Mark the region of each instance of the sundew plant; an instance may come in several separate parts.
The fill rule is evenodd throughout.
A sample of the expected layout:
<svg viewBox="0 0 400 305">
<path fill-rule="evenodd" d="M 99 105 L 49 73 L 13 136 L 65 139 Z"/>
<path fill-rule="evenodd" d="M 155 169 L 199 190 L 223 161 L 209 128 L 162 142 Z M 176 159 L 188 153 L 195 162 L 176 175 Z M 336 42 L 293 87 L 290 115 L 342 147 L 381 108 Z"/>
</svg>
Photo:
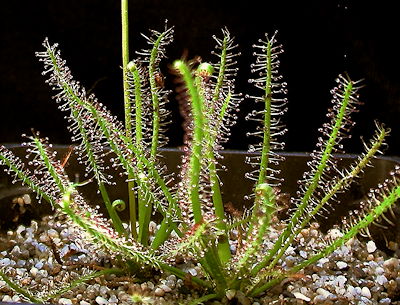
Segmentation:
<svg viewBox="0 0 400 305">
<path fill-rule="evenodd" d="M 332 102 L 307 171 L 299 183 L 299 190 L 291 200 L 294 207 L 287 219 L 282 222 L 279 237 L 267 244 L 265 240 L 277 220 L 277 198 L 280 186 L 284 178 L 279 176 L 279 165 L 285 159 L 278 153 L 284 149 L 282 138 L 286 131 L 283 121 L 287 109 L 286 86 L 279 72 L 279 57 L 283 47 L 277 43 L 276 35 L 265 35 L 254 47 L 254 63 L 251 68 L 254 78 L 249 81 L 257 88 L 258 95 L 244 97 L 235 90 L 237 47 L 228 30 L 223 28 L 221 37 L 216 37 L 215 62 L 202 62 L 179 60 L 173 62 L 173 77 L 177 78 L 179 98 L 184 116 L 185 139 L 180 173 L 172 179 L 159 157 L 159 148 L 168 142 L 164 134 L 169 112 L 167 108 L 169 93 L 164 87 L 160 64 L 166 57 L 167 47 L 173 40 L 174 28 L 166 26 L 162 31 L 152 31 L 144 36 L 150 48 L 136 52 L 137 58 L 130 60 L 128 47 L 128 1 L 122 0 L 124 99 L 125 119 L 123 124 L 77 82 L 62 57 L 57 45 L 45 40 L 41 51 L 36 54 L 43 65 L 48 84 L 55 93 L 54 99 L 60 110 L 65 113 L 77 157 L 86 169 L 86 180 L 79 183 L 71 181 L 48 141 L 35 132 L 25 143 L 28 161 L 22 160 L 2 145 L 0 149 L 0 163 L 14 179 L 30 187 L 41 199 L 49 202 L 55 210 L 68 216 L 69 221 L 80 228 L 94 245 L 107 250 L 119 263 L 113 268 L 95 272 L 74 282 L 70 287 L 108 273 L 121 273 L 131 276 L 149 269 L 173 274 L 194 284 L 202 293 L 200 299 L 190 301 L 195 304 L 214 299 L 223 299 L 229 291 L 238 291 L 250 297 L 259 296 L 284 279 L 325 257 L 378 219 L 400 197 L 399 168 L 394 169 L 389 179 L 370 193 L 361 206 L 357 217 L 343 229 L 343 236 L 326 243 L 323 249 L 309 249 L 309 257 L 291 268 L 282 268 L 281 259 L 302 230 L 310 225 L 316 216 L 335 200 L 338 193 L 345 192 L 381 150 L 389 130 L 377 122 L 375 135 L 365 145 L 365 151 L 346 169 L 338 170 L 333 153 L 343 152 L 343 140 L 347 138 L 353 125 L 352 114 L 359 109 L 358 91 L 361 86 L 359 81 L 353 81 L 347 76 L 338 75 L 337 86 L 332 91 Z M 246 117 L 258 123 L 256 130 L 248 132 L 255 142 L 249 149 L 248 162 L 254 170 L 246 176 L 254 182 L 251 208 L 245 213 L 227 214 L 219 178 L 221 151 L 229 135 L 229 129 L 236 121 L 239 104 L 244 99 L 259 106 Z M 108 191 L 113 185 L 113 175 L 109 174 L 106 157 L 110 159 L 116 174 L 125 176 L 130 200 L 126 203 L 117 198 L 110 198 Z M 79 190 L 80 186 L 88 183 L 96 184 L 109 217 L 104 217 L 94 208 L 88 205 Z M 28 291 L 7 275 L 7 270 L 0 268 L 0 277 L 18 292 L 32 301 L 41 303 L 63 293 L 66 289 L 44 296 Z M 202 273 L 194 277 L 178 267 L 181 261 L 192 261 L 201 266 Z M 159 229 L 151 233 L 148 226 L 155 212 L 160 215 Z M 118 213 L 123 207 L 129 212 L 130 222 L 128 226 L 123 223 Z M 240 232 L 240 242 L 234 248 L 232 237 Z"/>
</svg>

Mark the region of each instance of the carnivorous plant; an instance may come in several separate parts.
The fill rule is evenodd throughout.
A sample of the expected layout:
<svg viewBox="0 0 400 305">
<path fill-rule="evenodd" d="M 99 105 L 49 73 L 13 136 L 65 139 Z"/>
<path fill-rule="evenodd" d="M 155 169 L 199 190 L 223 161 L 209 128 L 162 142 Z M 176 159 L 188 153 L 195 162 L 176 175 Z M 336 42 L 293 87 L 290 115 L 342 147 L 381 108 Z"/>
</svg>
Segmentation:
<svg viewBox="0 0 400 305">
<path fill-rule="evenodd" d="M 120 261 L 124 267 L 103 270 L 78 280 L 79 283 L 107 273 L 133 274 L 143 268 L 157 269 L 187 280 L 189 275 L 177 265 L 178 258 L 198 263 L 204 273 L 190 277 L 190 281 L 202 289 L 203 296 L 191 303 L 195 304 L 222 298 L 230 291 L 240 291 L 249 296 L 258 296 L 284 279 L 325 257 L 379 218 L 400 197 L 399 168 L 394 169 L 390 179 L 368 195 L 358 219 L 343 229 L 343 236 L 326 243 L 325 247 L 309 254 L 302 262 L 290 268 L 281 269 L 280 264 L 285 252 L 303 229 L 310 225 L 316 215 L 334 200 L 337 194 L 345 191 L 379 153 L 389 132 L 387 128 L 377 123 L 376 133 L 365 146 L 365 152 L 347 169 L 337 170 L 334 154 L 343 151 L 342 141 L 347 138 L 354 123 L 350 116 L 359 109 L 358 91 L 361 83 L 341 74 L 337 79 L 337 86 L 332 91 L 332 105 L 328 113 L 307 171 L 299 184 L 299 192 L 291 199 L 294 207 L 279 237 L 267 246 L 265 239 L 276 218 L 278 189 L 283 179 L 279 174 L 279 165 L 285 159 L 278 153 L 284 149 L 282 138 L 286 131 L 283 119 L 287 109 L 286 86 L 279 73 L 279 57 L 283 47 L 277 43 L 276 35 L 267 35 L 255 45 L 255 61 L 251 67 L 254 77 L 250 81 L 260 93 L 255 96 L 245 96 L 246 101 L 254 101 L 256 108 L 246 118 L 258 123 L 257 129 L 249 134 L 257 143 L 250 146 L 248 161 L 254 170 L 246 176 L 254 181 L 252 199 L 254 203 L 248 212 L 236 217 L 227 215 L 219 178 L 221 151 L 229 136 L 229 128 L 235 123 L 240 102 L 244 99 L 235 89 L 237 47 L 228 29 L 222 29 L 222 37 L 216 37 L 215 62 L 174 61 L 172 65 L 177 82 L 186 133 L 180 174 L 172 182 L 158 155 L 160 147 L 166 143 L 164 133 L 169 111 L 167 105 L 170 91 L 165 90 L 159 63 L 165 59 L 167 46 L 172 42 L 174 30 L 166 24 L 162 31 L 152 31 L 145 37 L 150 49 L 138 51 L 135 59 L 129 61 L 127 10 L 127 1 L 122 0 L 123 41 L 123 59 L 125 124 L 123 124 L 77 82 L 61 56 L 58 45 L 45 40 L 42 51 L 36 54 L 43 65 L 48 84 L 55 93 L 54 100 L 65 114 L 77 157 L 86 169 L 86 181 L 72 182 L 46 139 L 36 132 L 26 140 L 27 164 L 6 147 L 0 146 L 0 163 L 10 175 L 27 186 L 84 231 L 93 244 L 105 249 Z M 129 211 L 131 225 L 125 226 L 117 211 L 126 204 L 115 198 L 110 198 L 108 190 L 114 183 L 107 167 L 106 158 L 110 158 L 116 174 L 124 175 L 129 189 L 129 201 L 126 207 Z M 94 208 L 88 205 L 79 191 L 80 186 L 86 183 L 96 184 L 108 214 L 106 219 Z M 39 297 L 19 285 L 8 276 L 6 269 L 0 269 L 0 276 L 15 290 L 34 302 L 44 302 L 63 291 Z M 162 217 L 154 234 L 149 231 L 150 217 L 156 212 Z M 231 235 L 239 229 L 241 242 L 234 249 Z"/>
</svg>

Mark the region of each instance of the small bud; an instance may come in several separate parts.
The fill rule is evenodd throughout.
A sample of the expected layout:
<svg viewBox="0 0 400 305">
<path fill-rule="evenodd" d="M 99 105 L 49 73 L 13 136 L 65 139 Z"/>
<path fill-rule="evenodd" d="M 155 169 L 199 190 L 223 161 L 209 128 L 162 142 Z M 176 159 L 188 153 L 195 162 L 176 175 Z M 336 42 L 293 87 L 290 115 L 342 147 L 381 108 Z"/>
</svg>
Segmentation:
<svg viewBox="0 0 400 305">
<path fill-rule="evenodd" d="M 210 64 L 206 62 L 202 63 L 198 66 L 197 71 L 198 72 L 200 76 L 211 76 L 213 74 L 214 70 L 213 66 Z"/>
<path fill-rule="evenodd" d="M 135 63 L 132 61 L 131 61 L 127 64 L 126 68 L 130 71 L 133 71 L 135 66 Z"/>
<path fill-rule="evenodd" d="M 173 63 L 173 67 L 178 70 L 180 70 L 180 69 L 184 64 L 185 63 L 181 60 L 177 60 Z"/>
</svg>

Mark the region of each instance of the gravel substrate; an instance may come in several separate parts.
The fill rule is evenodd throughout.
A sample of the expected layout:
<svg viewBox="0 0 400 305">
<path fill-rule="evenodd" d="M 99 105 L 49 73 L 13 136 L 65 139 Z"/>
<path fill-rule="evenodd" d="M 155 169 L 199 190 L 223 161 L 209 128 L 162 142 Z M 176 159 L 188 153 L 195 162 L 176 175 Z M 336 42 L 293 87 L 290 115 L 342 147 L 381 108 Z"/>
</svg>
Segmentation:
<svg viewBox="0 0 400 305">
<path fill-rule="evenodd" d="M 317 264 L 286 280 L 259 299 L 249 299 L 239 292 L 229 291 L 224 304 L 243 304 L 247 305 L 274 304 L 386 304 L 400 304 L 400 268 L 399 251 L 396 244 L 392 244 L 394 255 L 390 257 L 378 249 L 373 241 L 361 242 L 356 239 L 352 239 L 328 257 L 320 260 Z M 92 250 L 91 246 L 83 241 L 79 230 L 65 222 L 62 217 L 46 216 L 39 222 L 33 221 L 29 227 L 21 225 L 14 231 L 2 232 L 0 238 L 0 269 L 24 287 L 41 296 L 68 284 L 71 280 L 95 270 L 113 266 L 113 262 L 106 252 Z M 78 304 L 82 305 L 95 304 L 187 304 L 189 300 L 198 297 L 198 291 L 173 275 L 158 273 L 144 282 L 132 277 L 109 275 L 89 281 L 49 301 L 54 304 Z M 282 268 L 289 268 L 310 254 L 309 249 L 317 249 L 323 246 L 324 240 L 337 238 L 341 234 L 339 230 L 333 229 L 324 236 L 318 229 L 318 225 L 314 224 L 310 229 L 303 230 L 294 246 L 288 249 L 282 263 Z M 0 279 L 0 302 L 21 302 L 25 300 L 10 289 L 5 282 Z M 200 275 L 200 267 L 186 264 L 185 269 L 193 275 Z M 270 233 L 270 240 L 275 240 L 280 232 L 275 228 Z M 141 296 L 142 303 L 137 302 L 138 298 L 131 299 L 134 295 Z M 222 304 L 219 302 L 210 302 L 210 304 Z"/>
</svg>

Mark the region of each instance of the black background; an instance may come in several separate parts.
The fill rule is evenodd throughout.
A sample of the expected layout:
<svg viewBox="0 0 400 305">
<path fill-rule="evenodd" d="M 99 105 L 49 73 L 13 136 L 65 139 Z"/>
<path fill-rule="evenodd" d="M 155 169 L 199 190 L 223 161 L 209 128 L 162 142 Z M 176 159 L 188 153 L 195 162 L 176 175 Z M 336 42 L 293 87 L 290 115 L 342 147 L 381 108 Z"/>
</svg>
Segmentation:
<svg viewBox="0 0 400 305">
<path fill-rule="evenodd" d="M 400 107 L 399 45 L 399 25 L 397 13 L 391 2 L 382 1 L 369 3 L 353 1 L 243 1 L 236 3 L 232 1 L 135 0 L 130 2 L 130 19 L 131 55 L 145 45 L 139 33 L 146 33 L 149 28 L 162 29 L 166 18 L 175 28 L 175 41 L 168 49 L 169 58 L 165 62 L 166 66 L 188 50 L 189 58 L 199 54 L 205 61 L 214 59 L 209 53 L 214 47 L 213 34 L 220 35 L 220 29 L 226 26 L 239 44 L 241 53 L 237 89 L 245 94 L 253 90 L 246 80 L 251 77 L 249 65 L 253 60 L 251 46 L 267 32 L 279 31 L 278 38 L 285 50 L 281 57 L 281 71 L 288 86 L 289 110 L 286 119 L 289 130 L 286 139 L 288 151 L 312 151 L 318 133 L 317 129 L 325 120 L 325 111 L 330 105 L 330 91 L 338 74 L 346 71 L 353 80 L 364 78 L 365 87 L 361 91 L 361 99 L 365 104 L 354 118 L 357 122 L 352 139 L 348 141 L 348 152 L 361 152 L 360 136 L 367 138 L 372 136 L 375 118 L 393 129 L 388 154 L 399 155 L 400 127 L 398 123 Z M 29 133 L 32 127 L 49 137 L 52 143 L 69 143 L 69 137 L 62 115 L 51 100 L 51 93 L 41 74 L 41 65 L 34 56 L 34 52 L 42 49 L 41 44 L 45 37 L 60 44 L 63 55 L 76 78 L 88 89 L 95 85 L 94 91 L 99 100 L 118 116 L 123 117 L 121 74 L 120 1 L 114 0 L 59 0 L 55 1 L 3 1 L 0 8 L 0 37 L 1 41 L 0 58 L 0 142 L 21 142 L 21 133 Z M 227 148 L 246 149 L 251 140 L 245 137 L 247 126 L 244 116 L 252 107 L 252 100 L 245 100 L 241 106 L 242 113 Z M 181 118 L 172 92 L 170 108 L 173 112 L 169 135 L 171 139 L 170 146 L 179 146 L 182 142 Z M 167 80 L 174 77 L 165 70 Z"/>
</svg>

